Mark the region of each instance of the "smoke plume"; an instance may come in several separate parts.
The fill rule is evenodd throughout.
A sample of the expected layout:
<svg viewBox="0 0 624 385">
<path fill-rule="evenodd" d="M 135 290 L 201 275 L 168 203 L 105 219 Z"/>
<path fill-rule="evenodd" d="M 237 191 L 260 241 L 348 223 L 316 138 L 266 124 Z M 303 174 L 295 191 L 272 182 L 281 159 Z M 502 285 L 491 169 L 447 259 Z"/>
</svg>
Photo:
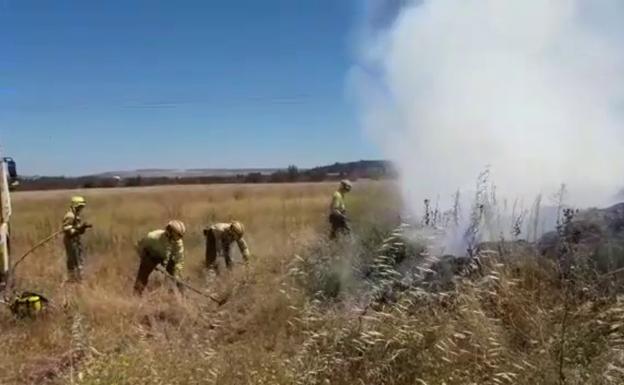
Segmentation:
<svg viewBox="0 0 624 385">
<path fill-rule="evenodd" d="M 429 0 L 420 1 L 371 0 L 367 7 L 366 22 L 360 33 L 363 42 L 358 48 L 358 64 L 353 68 L 351 79 L 359 101 L 363 126 L 400 169 L 408 209 L 421 213 L 423 198 L 449 197 L 459 188 L 465 191 L 474 190 L 475 178 L 486 166 L 490 166 L 498 193 L 511 199 L 524 197 L 529 201 L 538 194 L 551 195 L 563 182 L 567 185 L 570 203 L 581 206 L 611 203 L 624 185 L 624 25 L 624 3 L 617 0 Z"/>
</svg>

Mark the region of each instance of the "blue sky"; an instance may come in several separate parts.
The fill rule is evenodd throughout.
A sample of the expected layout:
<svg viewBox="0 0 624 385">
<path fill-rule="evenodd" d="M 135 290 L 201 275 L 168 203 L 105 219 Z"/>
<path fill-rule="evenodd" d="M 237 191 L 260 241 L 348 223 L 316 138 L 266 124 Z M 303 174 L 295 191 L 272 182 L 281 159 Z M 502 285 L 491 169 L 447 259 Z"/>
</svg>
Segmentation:
<svg viewBox="0 0 624 385">
<path fill-rule="evenodd" d="M 347 96 L 346 78 L 353 61 L 353 33 L 358 13 L 356 2 L 348 0 L 214 0 L 208 1 L 96 0 L 0 0 L 0 143 L 8 153 L 18 160 L 23 173 L 80 175 L 98 171 L 155 167 L 178 168 L 209 167 L 280 167 L 293 163 L 304 167 L 340 161 L 379 157 L 379 153 L 360 131 L 355 107 Z"/>
</svg>

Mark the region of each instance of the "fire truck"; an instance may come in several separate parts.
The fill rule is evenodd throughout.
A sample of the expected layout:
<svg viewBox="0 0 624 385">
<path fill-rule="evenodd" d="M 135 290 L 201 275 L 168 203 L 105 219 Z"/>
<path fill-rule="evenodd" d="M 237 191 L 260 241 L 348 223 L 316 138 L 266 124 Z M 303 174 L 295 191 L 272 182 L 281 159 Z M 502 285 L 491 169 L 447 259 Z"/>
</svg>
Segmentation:
<svg viewBox="0 0 624 385">
<path fill-rule="evenodd" d="M 10 220 L 12 212 L 11 205 L 10 193 L 14 187 L 18 186 L 16 162 L 11 158 L 7 157 L 0 157 L 0 290 L 4 287 L 9 273 L 11 260 L 10 259 Z"/>
</svg>

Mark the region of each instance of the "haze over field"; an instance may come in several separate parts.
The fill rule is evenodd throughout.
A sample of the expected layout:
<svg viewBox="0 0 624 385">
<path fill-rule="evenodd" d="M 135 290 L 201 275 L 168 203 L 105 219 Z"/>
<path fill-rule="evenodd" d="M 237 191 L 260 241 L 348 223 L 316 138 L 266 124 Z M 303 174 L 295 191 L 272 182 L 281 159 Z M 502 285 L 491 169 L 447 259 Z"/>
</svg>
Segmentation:
<svg viewBox="0 0 624 385">
<path fill-rule="evenodd" d="M 489 164 L 500 193 L 511 199 L 522 196 L 531 199 L 540 192 L 550 196 L 562 182 L 568 185 L 571 203 L 579 205 L 602 205 L 611 203 L 624 185 L 622 148 L 624 144 L 624 28 L 619 17 L 624 9 L 624 3 L 613 0 L 582 1 L 578 0 L 543 1 L 457 0 L 421 1 L 370 1 L 359 65 L 352 70 L 352 78 L 362 105 L 361 117 L 366 130 L 385 150 L 386 156 L 396 161 L 401 170 L 410 210 L 420 210 L 423 197 L 449 197 L 457 189 L 474 189 L 475 176 Z"/>
</svg>

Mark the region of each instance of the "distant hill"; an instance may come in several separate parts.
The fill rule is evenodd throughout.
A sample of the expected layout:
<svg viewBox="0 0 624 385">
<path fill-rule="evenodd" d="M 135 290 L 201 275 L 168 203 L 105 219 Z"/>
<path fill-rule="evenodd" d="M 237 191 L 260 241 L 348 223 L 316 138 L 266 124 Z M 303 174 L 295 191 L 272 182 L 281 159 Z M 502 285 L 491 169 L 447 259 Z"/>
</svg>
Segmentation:
<svg viewBox="0 0 624 385">
<path fill-rule="evenodd" d="M 240 175 L 246 175 L 250 173 L 259 173 L 263 175 L 269 175 L 279 170 L 276 168 L 261 168 L 239 169 L 214 169 L 207 168 L 203 169 L 142 169 L 122 171 L 112 171 L 91 175 L 88 177 L 101 178 L 107 178 L 120 177 L 125 179 L 138 177 L 147 178 L 175 178 L 198 177 L 224 177 Z"/>
<path fill-rule="evenodd" d="M 132 187 L 179 184 L 253 183 L 317 182 L 337 180 L 343 178 L 356 179 L 360 178 L 381 179 L 395 178 L 397 174 L 394 167 L 390 162 L 382 160 L 362 160 L 354 162 L 340 163 L 307 169 L 300 169 L 293 165 L 281 169 L 275 168 L 219 169 L 142 169 L 126 171 L 113 171 L 78 177 L 53 176 L 35 177 L 22 177 L 20 190 L 35 190 L 118 187 Z"/>
<path fill-rule="evenodd" d="M 233 169 L 205 168 L 197 169 L 144 169 L 121 171 L 111 171 L 87 176 L 94 178 L 108 178 L 119 177 L 124 179 L 140 177 L 145 178 L 182 178 L 205 177 L 228 177 L 251 174 L 270 175 L 285 169 L 273 168 L 237 168 Z M 394 173 L 394 168 L 391 162 L 384 160 L 362 160 L 358 161 L 341 163 L 338 162 L 330 165 L 321 166 L 308 169 L 298 169 L 299 172 L 317 174 L 340 175 L 355 177 L 365 177 L 373 175 L 385 175 Z"/>
</svg>

